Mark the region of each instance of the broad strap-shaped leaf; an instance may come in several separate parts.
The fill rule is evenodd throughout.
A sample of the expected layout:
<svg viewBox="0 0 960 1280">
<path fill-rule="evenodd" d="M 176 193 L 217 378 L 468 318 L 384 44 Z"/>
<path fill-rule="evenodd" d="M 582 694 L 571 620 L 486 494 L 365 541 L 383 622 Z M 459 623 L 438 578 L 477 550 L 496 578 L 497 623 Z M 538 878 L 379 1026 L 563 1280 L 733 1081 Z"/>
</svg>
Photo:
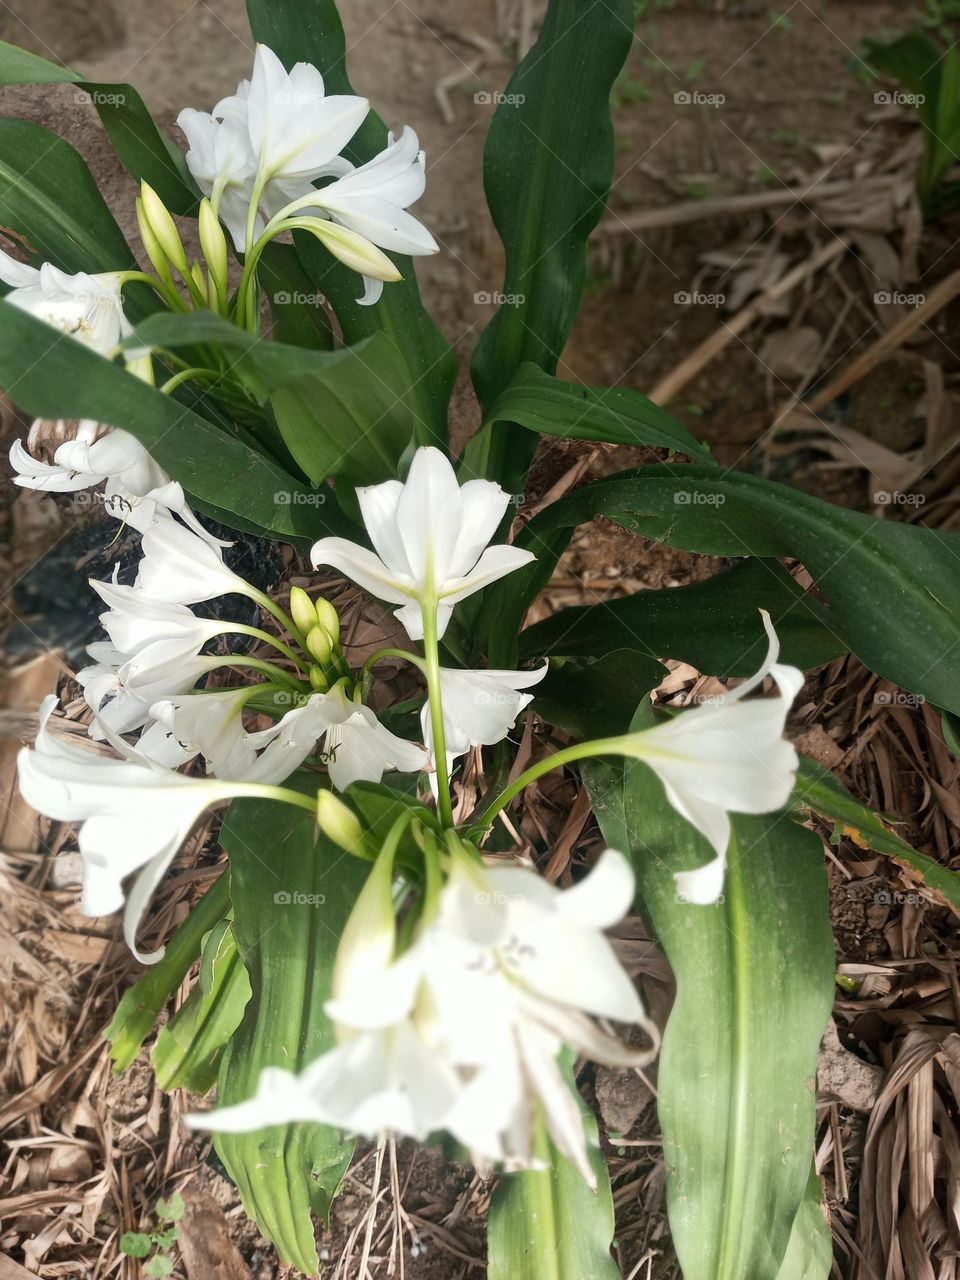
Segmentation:
<svg viewBox="0 0 960 1280">
<path fill-rule="evenodd" d="M 248 975 L 239 956 L 230 920 L 223 919 L 204 937 L 198 979 L 186 1000 L 160 1032 L 151 1054 L 157 1082 L 162 1089 L 185 1088 L 198 1093 L 205 1093 L 215 1085 L 220 1057 L 227 1042 L 238 1026 L 251 993 Z"/>
<path fill-rule="evenodd" d="M 856 656 L 875 672 L 949 710 L 960 711 L 960 535 L 869 517 L 759 477 L 710 467 L 658 465 L 591 483 L 546 509 L 530 523 L 518 541 L 551 562 L 557 530 L 569 529 L 600 514 L 645 537 L 677 547 L 718 556 L 794 557 L 802 561 L 831 609 L 836 630 Z M 534 566 L 511 576 L 522 580 L 504 589 L 525 592 L 529 603 L 547 568 Z"/>
<path fill-rule="evenodd" d="M 0 42 L 0 85 L 75 83 L 84 90 L 95 107 L 121 161 L 135 180 L 146 179 L 173 213 L 196 214 L 200 194 L 187 168 L 184 155 L 157 127 L 138 92 L 130 84 L 92 84 L 74 72 L 6 42 Z"/>
<path fill-rule="evenodd" d="M 614 143 L 609 107 L 609 93 L 632 45 L 634 12 L 631 0 L 603 0 L 598 4 L 574 0 L 551 0 L 537 39 L 514 73 L 494 115 L 484 153 L 484 185 L 490 211 L 506 251 L 506 268 L 502 292 L 506 299 L 484 332 L 473 356 L 472 376 L 482 407 L 488 412 L 523 363 L 528 361 L 553 374 L 577 313 L 584 282 L 587 240 L 605 206 L 613 171 Z M 500 423 L 476 438 L 466 456 L 471 474 L 493 478 L 515 493 L 519 489 L 536 445 L 536 436 L 508 423 Z"/>
<path fill-rule="evenodd" d="M 608 1170 L 598 1144 L 597 1123 L 580 1099 L 591 1164 L 599 1189 L 592 1193 L 580 1173 L 556 1150 L 541 1121 L 535 1128 L 534 1154 L 545 1168 L 504 1175 L 492 1199 L 488 1221 L 488 1280 L 619 1280 L 620 1272 L 609 1251 L 614 1229 L 614 1213 Z"/>
<path fill-rule="evenodd" d="M 159 392 L 113 363 L 5 301 L 0 301 L 0 383 L 22 410 L 46 418 L 88 418 L 127 430 L 141 442 L 194 500 L 237 519 L 237 525 L 303 544 L 324 532 L 348 534 L 353 528 L 331 499 L 318 504 L 317 495 L 236 432 L 222 430 L 175 399 Z"/>
<path fill-rule="evenodd" d="M 794 1222 L 785 1256 L 775 1280 L 827 1280 L 831 1272 L 833 1258 L 832 1237 L 822 1185 L 815 1166 L 811 1165 L 810 1174 L 804 1196 Z"/>
<path fill-rule="evenodd" d="M 272 322 L 271 337 L 278 342 L 314 349 L 329 350 L 334 347 L 334 335 L 330 318 L 312 281 L 306 273 L 293 245 L 274 240 L 265 248 L 258 265 L 258 278 L 269 302 Z"/>
<path fill-rule="evenodd" d="M 663 1137 L 671 1231 L 685 1280 L 776 1280 L 808 1182 L 813 1151 L 816 1062 L 819 1044 L 833 1002 L 834 957 L 823 854 L 818 837 L 793 823 L 785 812 L 752 818 L 735 814 L 723 900 L 715 906 L 695 906 L 677 896 L 673 874 L 705 863 L 712 855 L 704 839 L 673 811 L 654 773 L 636 761 L 622 766 L 592 765 L 583 770 L 606 841 L 628 851 L 637 880 L 638 902 L 674 972 L 678 993 L 664 1033 L 658 1076 L 658 1108 Z M 636 729 L 651 723 L 649 705 L 634 718 Z"/>
<path fill-rule="evenodd" d="M 776 560 L 756 559 L 741 561 L 702 582 L 683 587 L 639 591 L 630 596 L 564 609 L 521 633 L 519 654 L 524 661 L 542 655 L 597 657 L 625 646 L 690 663 L 702 672 L 725 676 L 747 676 L 759 668 L 766 650 L 766 637 L 757 611 L 762 608 L 769 612 L 781 642 L 781 660 L 806 670 L 833 660 L 848 650 L 836 630 L 830 611 L 801 589 Z"/>
<path fill-rule="evenodd" d="M 34 266 L 49 260 L 66 272 L 102 272 L 135 268 L 134 257 L 84 161 L 71 145 L 41 126 L 22 120 L 0 118 L 0 224 L 20 234 L 36 254 Z"/>
<path fill-rule="evenodd" d="M 202 940 L 226 915 L 230 906 L 227 875 L 221 874 L 194 907 L 170 939 L 160 961 L 147 969 L 134 985 L 125 992 L 110 1024 L 104 1033 L 111 1045 L 110 1055 L 116 1072 L 121 1072 L 131 1065 L 167 1001 L 178 987 L 200 953 Z"/>
<path fill-rule="evenodd" d="M 606 442 L 616 444 L 665 448 L 706 464 L 712 461 L 710 453 L 668 411 L 637 391 L 624 387 L 596 388 L 560 380 L 529 361 L 522 365 L 513 379 L 499 396 L 487 415 L 485 426 L 494 426 L 497 422 L 515 423 L 541 435 Z"/>
<path fill-rule="evenodd" d="M 809 811 L 831 818 L 836 822 L 836 835 L 851 839 L 853 843 L 890 857 L 913 878 L 919 880 L 941 902 L 960 914 L 960 873 L 944 866 L 928 855 L 917 850 L 893 830 L 893 820 L 878 814 L 851 795 L 837 780 L 830 770 L 818 765 L 813 761 L 802 757 L 791 804 L 804 817 Z"/>
<path fill-rule="evenodd" d="M 535 687 L 533 709 L 546 722 L 584 739 L 614 736 L 628 732 L 632 716 L 632 710 L 645 695 L 658 686 L 668 673 L 666 667 L 643 652 L 624 647 L 594 661 L 585 663 L 574 661 L 553 665 L 544 680 Z"/>
<path fill-rule="evenodd" d="M 306 233 L 296 233 L 294 241 L 311 281 L 330 301 L 342 329 L 345 343 L 354 343 L 383 329 L 392 338 L 406 364 L 410 406 L 417 421 L 418 442 L 446 446 L 448 405 L 457 367 L 453 352 L 421 302 L 412 259 L 391 253 L 404 277 L 402 282 L 385 285 L 381 300 L 373 306 L 359 306 L 355 300 L 364 292 L 359 275 L 338 263 Z M 321 70 L 328 94 L 355 94 L 348 77 L 345 34 L 334 0 L 247 0 L 247 12 L 253 36 L 276 52 L 288 69 L 300 60 L 310 62 Z M 358 165 L 368 161 L 388 144 L 387 128 L 372 110 L 344 154 Z"/>
<path fill-rule="evenodd" d="M 296 1071 L 333 1046 L 333 1029 L 322 1007 L 329 996 L 334 956 L 344 926 L 368 870 L 321 836 L 318 840 L 310 813 L 263 801 L 243 800 L 232 804 L 221 837 L 229 856 L 236 943 L 249 976 L 252 993 L 242 1021 L 223 1054 L 218 1080 L 218 1104 L 229 1105 L 253 1096 L 261 1069 L 270 1066 Z M 276 1246 L 282 1260 L 313 1276 L 319 1267 L 311 1213 L 326 1218 L 354 1147 L 325 1125 L 280 1125 L 247 1134 L 218 1134 L 215 1139 L 216 1150 L 239 1189 L 246 1211 Z"/>
</svg>

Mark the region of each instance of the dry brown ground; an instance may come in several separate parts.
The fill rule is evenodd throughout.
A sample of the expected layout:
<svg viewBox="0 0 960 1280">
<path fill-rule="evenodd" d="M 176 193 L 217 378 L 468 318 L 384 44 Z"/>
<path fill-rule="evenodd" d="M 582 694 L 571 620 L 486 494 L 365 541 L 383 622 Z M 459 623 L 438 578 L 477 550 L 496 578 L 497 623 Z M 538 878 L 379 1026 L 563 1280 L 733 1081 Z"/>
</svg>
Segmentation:
<svg viewBox="0 0 960 1280">
<path fill-rule="evenodd" d="M 862 510 L 879 487 L 911 489 L 927 500 L 919 515 L 946 528 L 957 522 L 952 416 L 958 375 L 956 304 L 931 313 L 890 359 L 831 399 L 829 439 L 782 416 L 802 384 L 830 381 L 906 312 L 872 304 L 876 290 L 899 285 L 925 294 L 959 267 L 956 218 L 919 231 L 907 194 L 915 141 L 907 115 L 878 109 L 852 58 L 863 36 L 904 25 L 904 5 L 870 2 L 761 4 L 650 0 L 616 96 L 617 176 L 605 225 L 595 239 L 587 298 L 560 372 L 568 378 L 647 390 L 667 384 L 675 411 L 729 465 L 761 470 Z M 0 1025 L 7 1033 L 0 1121 L 9 1127 L 0 1156 L 0 1252 L 41 1277 L 137 1276 L 137 1264 L 116 1257 L 116 1233 L 149 1223 L 157 1197 L 183 1187 L 192 1206 L 185 1236 L 234 1240 L 233 1278 L 278 1276 L 275 1254 L 244 1219 L 232 1188 L 177 1124 L 185 1102 L 158 1093 L 144 1055 L 120 1082 L 111 1078 L 100 1033 L 136 968 L 117 941 L 115 921 L 85 922 L 49 854 L 72 848 L 69 832 L 42 830 L 50 850 L 34 851 L 34 823 L 15 808 L 0 853 L 0 908 L 10 932 L 0 935 Z M 827 1182 L 840 1276 L 854 1276 L 859 1204 L 900 1185 L 943 1198 L 956 1115 L 958 993 L 954 918 L 873 856 L 846 839 L 828 849 L 838 961 L 866 979 L 855 995 L 839 989 L 835 1016 L 842 1042 L 824 1047 L 817 1160 Z M 428 302 L 464 362 L 491 309 L 475 295 L 497 289 L 501 255 L 483 209 L 479 167 L 490 108 L 474 102 L 473 92 L 505 85 L 529 6 L 502 0 L 352 0 L 345 8 L 353 79 L 391 125 L 413 124 L 427 149 L 430 179 L 422 213 L 445 249 L 420 272 Z M 132 80 L 167 126 L 182 105 L 209 106 L 247 72 L 253 51 L 240 0 L 102 0 L 93 10 L 47 0 L 17 0 L 0 8 L 0 35 L 72 64 L 94 80 Z M 902 816 L 916 845 L 953 865 L 960 804 L 956 765 L 930 707 L 903 704 L 851 659 L 812 676 L 792 727 L 805 746 L 874 805 Z M 434 1280 L 483 1275 L 482 1219 L 491 1187 L 470 1171 L 404 1145 L 393 1173 L 390 1153 L 369 1152 L 356 1164 L 323 1239 L 326 1276 L 360 1277 L 366 1214 L 374 1202 L 370 1273 Z M 619 1144 L 608 1147 L 618 1210 L 618 1254 L 625 1277 L 675 1274 L 663 1210 L 663 1171 L 650 1092 L 642 1081 L 598 1070 L 581 1080 Z M 644 588 L 679 585 L 715 572 L 716 562 L 653 546 L 600 523 L 578 533 L 538 611 Z M 131 231 L 133 190 L 70 89 L 5 91 L 4 112 L 37 118 L 84 152 L 124 226 Z M 544 786 L 523 817 L 522 833 L 548 874 L 562 880 L 596 848 L 597 833 L 569 778 Z M 73 525 L 52 503 L 22 495 L 4 514 L 10 583 Z M 672 375 L 741 308 L 840 237 L 852 246 L 783 298 L 767 297 L 759 317 L 689 379 Z M 541 456 L 527 500 L 641 460 L 632 452 L 556 443 Z M 777 197 L 819 175 L 847 187 L 835 197 L 685 223 L 673 207 L 747 193 Z M 176 923 L 218 859 L 213 830 L 182 858 L 157 907 L 158 932 Z M 635 920 L 622 929 L 621 951 L 661 1015 L 669 997 L 665 973 Z M 63 671 L 48 657 L 10 691 L 7 736 L 17 741 L 39 696 Z M 945 1278 L 958 1240 L 931 1215 L 925 1241 L 909 1236 L 905 1276 L 922 1276 L 925 1253 Z M 862 1186 L 861 1155 L 868 1124 L 883 1138 L 885 1157 L 871 1185 Z M 459 443 L 476 423 L 462 370 L 453 428 Z M 662 696 L 681 700 L 698 688 L 698 673 L 678 666 Z M 724 93 L 719 109 L 675 105 L 675 92 Z M 688 290 L 725 295 L 725 306 L 678 306 L 673 295 Z M 206 1280 L 210 1264 L 186 1249 L 177 1274 Z M 635 227 L 635 217 L 666 208 L 660 225 Z M 881 199 L 868 184 L 878 178 L 893 184 Z"/>
</svg>

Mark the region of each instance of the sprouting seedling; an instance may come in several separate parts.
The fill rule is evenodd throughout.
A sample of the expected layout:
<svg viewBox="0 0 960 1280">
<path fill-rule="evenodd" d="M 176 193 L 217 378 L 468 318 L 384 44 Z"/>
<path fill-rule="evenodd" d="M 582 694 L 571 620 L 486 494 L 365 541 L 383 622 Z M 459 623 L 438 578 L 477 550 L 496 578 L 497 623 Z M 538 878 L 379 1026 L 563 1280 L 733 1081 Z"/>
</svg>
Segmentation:
<svg viewBox="0 0 960 1280">
<path fill-rule="evenodd" d="M 143 1275 L 155 1278 L 170 1276 L 174 1267 L 171 1251 L 178 1237 L 178 1228 L 174 1225 L 162 1227 L 158 1224 L 174 1224 L 182 1217 L 185 1211 L 185 1203 L 179 1192 L 175 1192 L 169 1199 L 159 1198 L 154 1206 L 158 1226 L 153 1232 L 125 1232 L 121 1237 L 119 1243 L 120 1252 L 130 1257 L 146 1260 L 142 1269 Z"/>
</svg>

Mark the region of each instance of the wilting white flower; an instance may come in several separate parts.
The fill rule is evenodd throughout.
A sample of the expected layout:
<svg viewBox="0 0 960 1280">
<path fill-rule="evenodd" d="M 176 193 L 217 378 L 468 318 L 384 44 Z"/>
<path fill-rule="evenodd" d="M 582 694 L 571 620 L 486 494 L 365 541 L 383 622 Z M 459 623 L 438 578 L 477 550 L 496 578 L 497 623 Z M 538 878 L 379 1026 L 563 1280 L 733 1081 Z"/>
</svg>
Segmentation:
<svg viewBox="0 0 960 1280">
<path fill-rule="evenodd" d="M 373 1137 L 386 1130 L 423 1139 L 429 1132 L 444 1128 L 481 1158 L 519 1168 L 530 1166 L 533 1101 L 541 1103 L 554 1142 L 593 1183 L 578 1105 L 556 1061 L 564 1045 L 611 1065 L 639 1065 L 649 1060 L 655 1049 L 631 1049 L 601 1030 L 591 1019 L 602 1016 L 641 1026 L 655 1043 L 658 1035 L 601 930 L 619 919 L 633 900 L 633 875 L 622 856 L 608 849 L 590 875 L 574 889 L 561 892 L 529 871 L 513 868 L 492 870 L 456 863 L 435 916 L 423 924 L 408 950 L 397 956 L 388 877 L 378 862 L 344 933 L 335 968 L 333 999 L 327 1004 L 340 1044 L 297 1075 L 274 1071 L 262 1073 L 254 1099 L 188 1120 L 194 1126 L 234 1132 L 295 1120 L 317 1120 Z"/>
<path fill-rule="evenodd" d="M 517 716 L 532 700 L 534 695 L 520 691 L 538 683 L 547 673 L 548 663 L 539 669 L 530 671 L 484 669 L 478 670 L 441 669 L 440 683 L 448 772 L 454 760 L 475 746 L 492 745 L 503 740 L 514 726 Z M 434 753 L 433 731 L 429 704 L 425 704 L 421 713 L 421 726 L 430 755 Z"/>
<path fill-rule="evenodd" d="M 363 521 L 376 553 L 343 538 L 328 537 L 316 542 L 311 553 L 314 566 L 332 565 L 381 600 L 404 606 L 395 612 L 413 640 L 423 638 L 422 606 L 437 610 L 438 634 L 442 636 L 456 603 L 534 559 L 532 552 L 506 545 L 488 546 L 508 506 L 509 496 L 494 482 L 478 479 L 460 486 L 450 461 L 434 447 L 422 447 L 416 451 L 406 482 L 390 481 L 357 490 Z"/>
<path fill-rule="evenodd" d="M 121 288 L 122 272 L 70 275 L 47 262 L 36 268 L 20 262 L 0 250 L 0 280 L 12 287 L 5 300 L 102 354 L 110 354 L 133 329 L 124 315 Z"/>
<path fill-rule="evenodd" d="M 791 794 L 798 764 L 796 749 L 783 736 L 787 714 L 804 681 L 802 672 L 791 666 L 778 664 L 779 642 L 767 612 L 760 610 L 768 640 L 768 652 L 760 670 L 734 690 L 654 728 L 634 735 L 631 754 L 645 763 L 660 777 L 670 804 L 708 839 L 718 856 L 702 867 L 675 875 L 678 892 L 694 904 L 714 903 L 722 892 L 732 812 L 759 814 L 783 808 Z M 770 674 L 778 686 L 778 696 L 744 700 Z"/>
<path fill-rule="evenodd" d="M 52 819 L 80 823 L 78 838 L 84 866 L 81 909 L 85 915 L 102 916 L 124 907 L 124 935 L 128 945 L 143 963 L 155 963 L 163 951 L 141 956 L 136 947 L 136 933 L 150 897 L 182 843 L 205 808 L 233 796 L 246 794 L 242 784 L 190 778 L 150 764 L 112 734 L 109 741 L 126 759 L 104 758 L 54 736 L 46 726 L 58 700 L 53 695 L 43 701 L 35 747 L 22 749 L 18 757 L 20 789 L 29 805 Z M 122 885 L 124 879 L 135 872 L 136 878 L 125 896 Z"/>
</svg>

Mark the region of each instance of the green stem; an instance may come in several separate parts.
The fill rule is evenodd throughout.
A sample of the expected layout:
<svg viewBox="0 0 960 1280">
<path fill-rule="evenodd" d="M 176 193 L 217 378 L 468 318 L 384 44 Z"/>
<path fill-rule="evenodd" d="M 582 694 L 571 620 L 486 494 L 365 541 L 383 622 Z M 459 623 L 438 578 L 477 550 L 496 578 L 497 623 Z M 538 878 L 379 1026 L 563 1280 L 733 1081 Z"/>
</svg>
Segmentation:
<svg viewBox="0 0 960 1280">
<path fill-rule="evenodd" d="M 289 689 L 298 693 L 305 692 L 304 684 L 272 664 L 261 660 L 250 658 L 236 658 L 228 656 L 211 664 L 210 670 L 228 666 L 249 668 L 266 676 L 271 683 L 280 683 Z"/>
<path fill-rule="evenodd" d="M 274 617 L 295 640 L 302 648 L 306 649 L 306 641 L 302 632 L 298 629 L 290 616 L 265 593 L 249 585 L 246 594 Z"/>
<path fill-rule="evenodd" d="M 447 765 L 441 689 L 437 617 L 437 601 L 434 595 L 421 599 L 421 609 L 423 620 L 423 636 L 424 658 L 422 668 L 426 678 L 434 748 L 434 758 L 438 795 L 437 808 L 442 824 L 447 827 L 453 827 L 453 814 Z"/>
<path fill-rule="evenodd" d="M 241 634 L 256 638 L 274 648 L 290 660 L 301 672 L 305 671 L 302 655 L 299 655 L 282 641 L 261 629 L 244 624 L 231 624 L 224 633 Z"/>
<path fill-rule="evenodd" d="M 169 394 L 178 387 L 188 381 L 201 378 L 216 381 L 222 376 L 218 371 L 200 368 L 186 368 L 171 377 L 160 387 L 160 391 L 165 394 Z"/>
<path fill-rule="evenodd" d="M 378 662 L 385 658 L 394 657 L 408 662 L 417 667 L 421 672 L 425 672 L 426 666 L 424 659 L 417 655 L 403 649 L 387 647 L 376 651 L 368 658 L 364 664 L 361 675 L 365 676 Z"/>
<path fill-rule="evenodd" d="M 636 749 L 628 749 L 627 744 L 634 744 L 637 734 L 609 738 L 574 744 L 539 761 L 523 772 L 496 797 L 471 824 L 471 832 L 477 832 L 489 826 L 498 813 L 529 785 L 552 770 L 583 759 L 604 755 L 637 756 Z"/>
</svg>

